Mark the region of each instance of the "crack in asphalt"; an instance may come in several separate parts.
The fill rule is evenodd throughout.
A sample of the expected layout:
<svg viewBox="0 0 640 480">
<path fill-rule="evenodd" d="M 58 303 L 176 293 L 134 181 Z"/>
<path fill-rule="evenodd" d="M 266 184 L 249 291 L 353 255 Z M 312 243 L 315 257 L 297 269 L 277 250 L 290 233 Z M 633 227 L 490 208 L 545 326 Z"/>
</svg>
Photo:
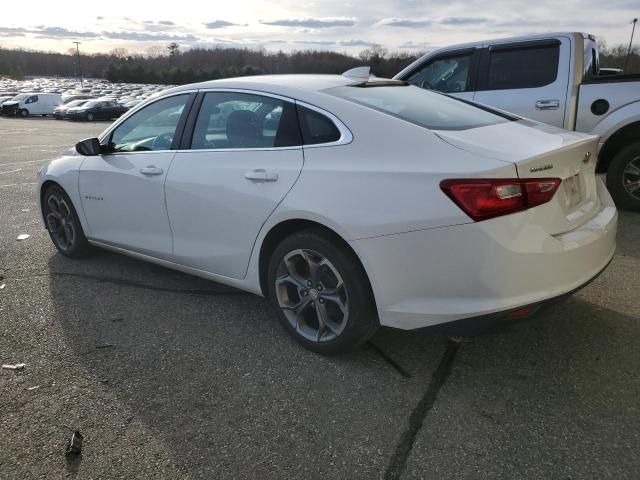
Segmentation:
<svg viewBox="0 0 640 480">
<path fill-rule="evenodd" d="M 181 289 L 157 286 L 145 283 L 115 277 L 65 272 L 53 272 L 23 276 L 5 277 L 7 279 L 11 278 L 16 279 L 26 279 L 36 277 L 56 276 L 78 278 L 100 282 L 136 288 L 141 288 L 154 291 L 205 296 L 240 295 L 250 295 L 249 293 L 234 289 L 207 290 L 205 289 Z"/>
<path fill-rule="evenodd" d="M 382 349 L 369 340 L 367 343 L 375 352 L 379 354 L 381 358 L 404 377 L 407 378 L 412 378 L 411 373 L 404 368 Z"/>
<path fill-rule="evenodd" d="M 424 394 L 410 415 L 408 427 L 402 434 L 394 452 L 386 468 L 384 476 L 384 480 L 399 480 L 405 469 L 407 461 L 413 447 L 416 437 L 423 425 L 424 420 L 436 401 L 439 392 L 449 376 L 454 359 L 459 348 L 459 342 L 449 339 L 444 353 L 437 368 L 432 375 L 430 382 Z"/>
</svg>

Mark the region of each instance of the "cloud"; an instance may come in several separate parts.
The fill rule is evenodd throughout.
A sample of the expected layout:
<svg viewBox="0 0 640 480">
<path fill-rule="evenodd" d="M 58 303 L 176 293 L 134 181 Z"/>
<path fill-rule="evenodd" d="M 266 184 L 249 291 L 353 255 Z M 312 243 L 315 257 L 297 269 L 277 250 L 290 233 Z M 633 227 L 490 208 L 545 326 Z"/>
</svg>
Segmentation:
<svg viewBox="0 0 640 480">
<path fill-rule="evenodd" d="M 163 20 L 157 22 L 159 25 L 172 26 L 176 25 L 173 21 Z"/>
<path fill-rule="evenodd" d="M 39 38 L 60 39 L 58 38 L 95 38 L 100 37 L 100 33 L 87 31 L 79 32 L 81 31 L 73 31 L 60 27 L 48 27 L 40 26 L 33 30 L 29 31 L 29 33 L 37 34 Z"/>
<path fill-rule="evenodd" d="M 207 29 L 216 29 L 228 27 L 233 26 L 239 26 L 241 25 L 235 23 L 223 20 L 215 20 L 208 22 L 204 23 Z"/>
<path fill-rule="evenodd" d="M 127 31 L 115 32 L 106 32 L 101 32 L 102 36 L 108 39 L 135 41 L 176 41 L 191 42 L 199 40 L 199 38 L 192 34 L 182 35 L 176 35 L 168 33 L 151 33 Z"/>
<path fill-rule="evenodd" d="M 451 25 L 463 25 L 482 24 L 487 23 L 491 20 L 485 17 L 446 17 L 439 20 L 440 24 Z"/>
<path fill-rule="evenodd" d="M 260 23 L 266 25 L 291 27 L 308 28 L 321 28 L 354 26 L 356 22 L 356 18 L 338 17 L 329 17 L 325 18 L 314 18 L 282 19 L 267 21 L 262 20 Z"/>
<path fill-rule="evenodd" d="M 314 40 L 302 40 L 300 41 L 295 41 L 292 43 L 299 44 L 322 45 L 334 45 L 337 43 L 334 41 Z"/>
<path fill-rule="evenodd" d="M 430 20 L 426 19 L 418 19 L 396 18 L 386 18 L 373 25 L 376 26 L 403 27 L 410 28 L 423 28 L 428 26 L 434 23 Z"/>
<path fill-rule="evenodd" d="M 380 44 L 373 42 L 362 40 L 344 40 L 346 41 L 342 41 L 338 42 L 338 45 L 348 47 L 373 47 L 380 46 Z"/>
<path fill-rule="evenodd" d="M 96 20 L 102 20 L 105 18 L 102 16 L 98 16 L 97 15 Z"/>
</svg>

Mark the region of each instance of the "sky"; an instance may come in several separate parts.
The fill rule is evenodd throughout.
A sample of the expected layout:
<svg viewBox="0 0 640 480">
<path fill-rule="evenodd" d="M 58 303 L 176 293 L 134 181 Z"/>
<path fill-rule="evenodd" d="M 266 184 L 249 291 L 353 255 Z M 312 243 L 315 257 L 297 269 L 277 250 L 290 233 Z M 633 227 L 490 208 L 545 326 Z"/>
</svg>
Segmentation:
<svg viewBox="0 0 640 480">
<path fill-rule="evenodd" d="M 554 31 L 584 31 L 605 39 L 610 46 L 629 42 L 632 18 L 640 16 L 640 0 L 452 0 L 378 0 L 338 1 L 280 0 L 276 3 L 258 0 L 240 0 L 209 2 L 201 0 L 157 1 L 113 0 L 54 1 L 31 0 L 26 8 L 20 1 L 3 2 L 0 24 L 0 47 L 66 52 L 79 40 L 82 52 L 107 52 L 119 47 L 137 53 L 144 53 L 154 46 L 164 47 L 171 42 L 177 42 L 183 50 L 198 47 L 242 47 L 289 51 L 310 49 L 339 51 L 354 54 L 378 44 L 392 52 L 417 53 L 459 43 Z"/>
</svg>

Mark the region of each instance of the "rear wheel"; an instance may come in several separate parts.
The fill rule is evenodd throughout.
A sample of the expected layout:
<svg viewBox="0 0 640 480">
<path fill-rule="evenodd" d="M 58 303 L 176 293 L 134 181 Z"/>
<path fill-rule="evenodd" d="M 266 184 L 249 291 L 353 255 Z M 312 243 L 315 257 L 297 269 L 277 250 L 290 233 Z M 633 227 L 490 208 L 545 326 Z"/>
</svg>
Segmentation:
<svg viewBox="0 0 640 480">
<path fill-rule="evenodd" d="M 29 111 L 26 109 L 21 109 L 20 112 L 20 116 L 24 118 L 28 117 L 29 115 Z"/>
<path fill-rule="evenodd" d="M 353 350 L 370 338 L 379 325 L 374 301 L 366 274 L 354 253 L 340 244 L 330 235 L 319 229 L 311 229 L 294 234 L 281 242 L 272 254 L 268 268 L 269 296 L 284 327 L 296 340 L 308 349 L 324 354 L 342 353 Z"/>
<path fill-rule="evenodd" d="M 43 200 L 43 212 L 46 224 L 48 230 L 52 241 L 60 253 L 68 257 L 75 258 L 85 256 L 90 253 L 91 249 L 90 244 L 85 236 L 76 211 L 71 201 L 66 193 L 59 186 L 51 186 L 46 191 Z"/>
<path fill-rule="evenodd" d="M 619 151 L 612 159 L 608 169 L 606 178 L 607 182 L 607 186 L 618 208 L 636 211 L 640 211 L 640 141 L 636 141 L 628 145 Z"/>
<path fill-rule="evenodd" d="M 91 122 L 94 121 L 95 118 L 93 113 L 88 113 L 87 116 L 87 120 Z"/>
</svg>

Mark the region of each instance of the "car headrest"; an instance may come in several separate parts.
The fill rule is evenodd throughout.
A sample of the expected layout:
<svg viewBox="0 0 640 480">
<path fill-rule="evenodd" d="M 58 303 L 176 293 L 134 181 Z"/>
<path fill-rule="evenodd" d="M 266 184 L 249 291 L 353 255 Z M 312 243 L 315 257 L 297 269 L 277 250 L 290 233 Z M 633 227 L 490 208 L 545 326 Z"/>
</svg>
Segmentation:
<svg viewBox="0 0 640 480">
<path fill-rule="evenodd" d="M 258 142 L 259 134 L 258 117 L 252 111 L 246 110 L 236 110 L 231 113 L 227 119 L 226 132 L 227 139 L 231 148 L 256 147 Z"/>
</svg>

